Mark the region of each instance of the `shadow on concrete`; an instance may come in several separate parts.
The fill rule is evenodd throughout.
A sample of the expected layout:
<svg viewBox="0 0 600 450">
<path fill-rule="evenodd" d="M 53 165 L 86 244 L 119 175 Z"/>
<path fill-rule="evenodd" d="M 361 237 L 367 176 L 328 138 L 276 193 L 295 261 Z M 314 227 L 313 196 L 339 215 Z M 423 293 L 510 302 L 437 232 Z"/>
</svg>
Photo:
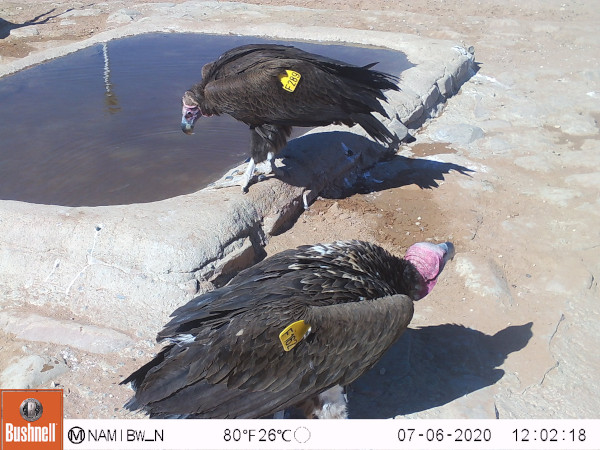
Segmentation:
<svg viewBox="0 0 600 450">
<path fill-rule="evenodd" d="M 360 176 L 352 187 L 346 191 L 346 195 L 357 193 L 369 193 L 407 185 L 414 184 L 423 189 L 430 189 L 439 187 L 439 182 L 444 181 L 446 175 L 453 171 L 468 176 L 472 170 L 460 165 L 415 157 L 410 158 L 399 155 L 395 155 L 386 161 L 381 162 Z"/>
<path fill-rule="evenodd" d="M 503 377 L 504 371 L 498 368 L 505 360 L 509 354 L 525 347 L 532 336 L 532 322 L 517 326 L 510 326 L 493 335 L 487 335 L 481 332 L 455 324 L 446 324 L 407 330 L 398 342 L 394 344 L 377 364 L 348 388 L 350 418 L 386 418 L 414 413 L 443 405 L 465 395 L 494 384 Z"/>
<path fill-rule="evenodd" d="M 321 196 L 328 198 L 343 198 L 358 193 L 365 193 L 384 190 L 405 185 L 416 184 L 422 189 L 438 187 L 446 174 L 455 171 L 467 176 L 472 170 L 460 165 L 419 158 L 412 158 L 396 155 L 394 151 L 363 136 L 343 131 L 313 133 L 297 138 L 289 142 L 281 155 L 283 163 L 286 167 L 284 181 L 289 184 L 319 191 Z"/>
<path fill-rule="evenodd" d="M 437 187 L 448 173 L 455 171 L 467 176 L 472 170 L 460 165 L 425 159 L 404 157 L 394 154 L 397 147 L 387 148 L 361 135 L 344 131 L 323 131 L 302 136 L 289 142 L 280 155 L 284 174 L 277 177 L 284 183 L 305 189 L 309 206 L 318 196 L 334 199 L 346 198 L 358 193 L 368 193 L 413 184 L 417 184 L 421 189 Z M 277 235 L 291 228 L 302 212 L 302 198 L 299 197 L 295 203 L 272 229 L 269 234 Z M 268 178 L 275 177 L 271 174 Z"/>
<path fill-rule="evenodd" d="M 73 10 L 75 8 L 70 8 L 65 11 L 59 13 L 53 14 L 56 8 L 50 10 L 22 23 L 13 23 L 0 18 L 0 39 L 4 39 L 10 35 L 11 30 L 28 26 L 34 25 L 45 24 L 50 20 L 57 17 L 66 12 Z"/>
</svg>

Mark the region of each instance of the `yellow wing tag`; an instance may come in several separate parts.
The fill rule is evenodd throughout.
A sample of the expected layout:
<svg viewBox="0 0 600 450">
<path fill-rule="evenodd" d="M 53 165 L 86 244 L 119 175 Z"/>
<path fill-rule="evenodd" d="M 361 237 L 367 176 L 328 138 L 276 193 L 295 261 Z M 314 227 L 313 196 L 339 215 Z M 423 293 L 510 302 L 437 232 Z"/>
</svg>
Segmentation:
<svg viewBox="0 0 600 450">
<path fill-rule="evenodd" d="M 290 70 L 286 70 L 286 75 L 279 75 L 279 79 L 283 87 L 283 89 L 289 92 L 294 92 L 301 78 L 301 74 L 297 72 Z"/>
<path fill-rule="evenodd" d="M 285 351 L 289 351 L 295 347 L 302 339 L 307 336 L 311 329 L 310 325 L 305 323 L 304 320 L 300 320 L 289 325 L 279 334 L 279 338 L 282 344 Z"/>
</svg>

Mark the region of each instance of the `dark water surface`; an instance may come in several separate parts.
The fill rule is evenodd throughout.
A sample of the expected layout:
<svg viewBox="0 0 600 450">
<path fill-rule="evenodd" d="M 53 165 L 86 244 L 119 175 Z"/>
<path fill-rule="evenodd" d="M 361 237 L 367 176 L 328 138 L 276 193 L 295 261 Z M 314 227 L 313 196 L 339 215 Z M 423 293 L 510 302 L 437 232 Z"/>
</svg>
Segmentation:
<svg viewBox="0 0 600 450">
<path fill-rule="evenodd" d="M 380 61 L 376 69 L 398 75 L 411 65 L 402 53 L 384 49 L 276 41 L 244 36 L 221 36 L 190 34 L 147 34 L 96 45 L 0 79 L 0 199 L 70 206 L 93 206 L 150 202 L 198 191 L 249 156 L 249 131 L 247 126 L 227 116 L 202 118 L 197 122 L 194 136 L 187 136 L 180 130 L 182 93 L 201 78 L 201 67 L 232 47 L 250 43 L 279 42 L 359 65 Z"/>
</svg>

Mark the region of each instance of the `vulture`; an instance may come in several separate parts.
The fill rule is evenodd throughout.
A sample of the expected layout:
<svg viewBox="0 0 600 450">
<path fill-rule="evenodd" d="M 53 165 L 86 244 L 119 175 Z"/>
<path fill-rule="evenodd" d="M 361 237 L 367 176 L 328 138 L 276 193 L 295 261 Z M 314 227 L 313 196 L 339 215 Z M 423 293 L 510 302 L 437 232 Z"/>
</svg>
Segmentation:
<svg viewBox="0 0 600 450">
<path fill-rule="evenodd" d="M 447 260 L 454 256 L 453 244 L 418 243 L 411 246 L 402 259 L 371 243 L 352 240 L 300 247 L 278 253 L 237 274 L 227 285 L 193 299 L 173 312 L 172 318 L 158 334 L 157 340 L 166 344 L 152 360 L 128 376 L 121 384 L 130 383 L 135 392 L 125 406 L 129 411 L 142 410 L 152 418 L 261 418 L 296 406 L 309 418 L 347 418 L 347 412 L 341 386 L 350 384 L 373 366 L 406 329 L 413 315 L 413 301 L 422 298 L 432 290 Z"/>
<path fill-rule="evenodd" d="M 252 44 L 234 48 L 224 53 L 215 61 L 204 65 L 202 69 L 202 80 L 184 93 L 182 100 L 182 130 L 187 134 L 192 134 L 195 122 L 202 116 L 228 114 L 251 128 L 251 157 L 245 173 L 231 184 L 241 184 L 243 192 L 247 192 L 256 164 L 269 160 L 272 173 L 282 175 L 275 165 L 274 157 L 286 144 L 293 126 L 312 127 L 336 124 L 351 126 L 358 124 L 373 138 L 380 143 L 390 145 L 398 138 L 371 113 L 375 112 L 389 118 L 380 101 L 386 101 L 383 90 L 399 90 L 396 77 L 370 69 L 377 63 L 372 63 L 361 67 L 307 52 L 291 46 L 268 44 Z"/>
</svg>

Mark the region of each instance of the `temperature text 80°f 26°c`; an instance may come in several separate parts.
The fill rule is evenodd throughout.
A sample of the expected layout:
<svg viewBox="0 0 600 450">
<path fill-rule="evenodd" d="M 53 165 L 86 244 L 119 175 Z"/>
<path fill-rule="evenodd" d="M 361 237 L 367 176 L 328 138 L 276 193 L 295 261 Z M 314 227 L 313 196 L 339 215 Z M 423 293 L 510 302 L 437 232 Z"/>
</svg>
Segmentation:
<svg viewBox="0 0 600 450">
<path fill-rule="evenodd" d="M 272 442 L 277 441 L 292 442 L 293 436 L 292 430 L 288 429 L 267 429 L 263 428 L 257 429 L 244 429 L 234 428 L 232 429 L 228 428 L 224 430 L 223 439 L 227 442 L 231 441 L 238 442 Z"/>
</svg>

